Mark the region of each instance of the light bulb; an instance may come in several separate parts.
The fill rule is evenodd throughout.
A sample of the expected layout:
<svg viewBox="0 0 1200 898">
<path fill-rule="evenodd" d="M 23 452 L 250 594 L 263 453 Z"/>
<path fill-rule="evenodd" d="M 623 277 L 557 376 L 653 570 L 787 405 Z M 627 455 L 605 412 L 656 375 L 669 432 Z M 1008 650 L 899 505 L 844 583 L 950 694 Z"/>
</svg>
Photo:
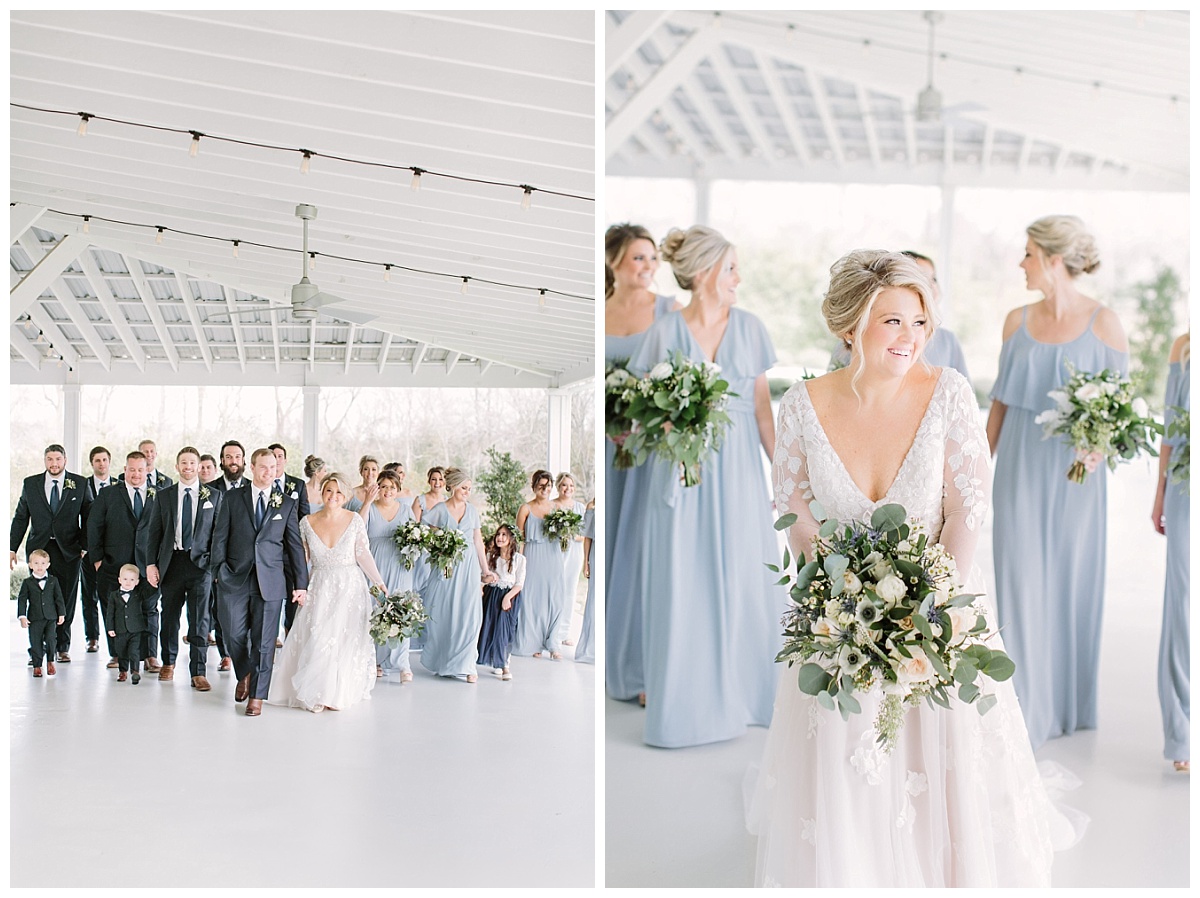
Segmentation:
<svg viewBox="0 0 1200 898">
<path fill-rule="evenodd" d="M 310 253 L 309 268 L 310 271 L 315 271 L 315 264 L 316 252 Z"/>
<path fill-rule="evenodd" d="M 521 206 L 522 210 L 529 210 L 531 206 L 531 202 L 533 187 L 526 185 L 522 185 L 523 193 L 521 201 Z"/>
<path fill-rule="evenodd" d="M 200 132 L 191 131 L 192 139 L 189 150 L 189 156 L 195 158 L 198 154 L 200 143 Z"/>
<path fill-rule="evenodd" d="M 546 289 L 539 289 L 539 307 L 545 308 L 546 303 Z"/>
<path fill-rule="evenodd" d="M 239 245 L 240 241 L 234 240 L 232 243 L 232 255 L 234 259 L 239 258 Z"/>
<path fill-rule="evenodd" d="M 391 278 L 391 274 L 390 274 L 392 266 L 390 264 L 385 266 L 383 277 L 384 282 L 390 282 Z"/>
<path fill-rule="evenodd" d="M 794 43 L 795 31 L 796 26 L 792 23 L 788 23 L 786 32 L 785 33 L 785 42 L 789 44 Z"/>
<path fill-rule="evenodd" d="M 462 277 L 462 286 L 460 290 L 460 294 L 466 295 L 468 291 L 468 287 L 469 277 Z"/>
<path fill-rule="evenodd" d="M 77 136 L 82 137 L 86 136 L 88 127 L 88 123 L 90 119 L 90 115 L 83 113 L 79 113 L 80 119 L 80 123 L 77 130 Z"/>
<path fill-rule="evenodd" d="M 421 177 L 423 170 L 415 167 L 411 169 L 413 174 L 410 184 L 410 189 L 414 192 L 419 192 L 421 185 Z"/>
<path fill-rule="evenodd" d="M 305 174 L 309 173 L 310 169 L 311 153 L 305 150 L 303 152 L 300 168 L 300 173 Z"/>
<path fill-rule="evenodd" d="M 84 214 L 83 219 L 83 225 L 82 229 L 84 233 L 90 233 L 90 216 Z"/>
<path fill-rule="evenodd" d="M 157 233 L 155 239 L 155 243 L 160 245 L 163 243 L 164 235 L 164 227 L 157 227 Z"/>
</svg>

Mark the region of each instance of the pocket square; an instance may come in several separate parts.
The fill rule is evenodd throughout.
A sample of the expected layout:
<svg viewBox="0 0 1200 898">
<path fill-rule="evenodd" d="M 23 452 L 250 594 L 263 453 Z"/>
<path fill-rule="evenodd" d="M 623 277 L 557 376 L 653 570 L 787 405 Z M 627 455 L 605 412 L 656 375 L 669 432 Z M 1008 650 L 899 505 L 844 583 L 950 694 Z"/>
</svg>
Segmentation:
<svg viewBox="0 0 1200 898">
<path fill-rule="evenodd" d="M 298 493 L 294 491 L 290 494 L 290 497 L 294 500 L 298 500 Z"/>
<path fill-rule="evenodd" d="M 272 520 L 281 520 L 282 518 L 281 514 L 276 513 L 272 518 Z"/>
<path fill-rule="evenodd" d="M 213 504 L 211 501 L 207 501 L 203 504 L 202 508 L 205 509 L 209 509 L 213 508 Z"/>
</svg>

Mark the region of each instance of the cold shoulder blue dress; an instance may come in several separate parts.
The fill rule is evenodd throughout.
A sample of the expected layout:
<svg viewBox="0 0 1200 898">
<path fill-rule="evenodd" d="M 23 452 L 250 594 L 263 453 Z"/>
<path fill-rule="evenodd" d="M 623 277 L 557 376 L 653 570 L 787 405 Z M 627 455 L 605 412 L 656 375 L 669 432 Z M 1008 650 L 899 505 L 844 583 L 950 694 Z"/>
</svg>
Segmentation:
<svg viewBox="0 0 1200 898">
<path fill-rule="evenodd" d="M 543 529 L 543 519 L 529 512 L 524 525 L 526 576 L 512 654 L 526 656 L 540 652 L 561 653 L 561 646 L 557 636 L 563 605 L 562 593 L 565 587 L 564 567 L 567 553 L 562 551 L 557 540 L 548 540 Z"/>
<path fill-rule="evenodd" d="M 734 307 L 714 360 L 736 396 L 726 406 L 732 420 L 719 447 L 702 466 L 700 485 L 682 488 L 679 466 L 654 458 L 647 463 L 644 492 L 647 506 L 642 532 L 644 571 L 639 593 L 644 596 L 643 646 L 647 706 L 644 741 L 663 748 L 690 746 L 736 738 L 750 725 L 767 726 L 771 720 L 777 673 L 774 660 L 782 641 L 780 620 L 787 599 L 766 564 L 779 554 L 754 403 L 755 380 L 774 364 L 776 358 L 767 330 L 757 317 Z M 651 326 L 630 368 L 641 375 L 677 350 L 698 363 L 706 359 L 680 312 L 672 312 Z M 618 535 L 618 546 L 626 546 L 624 531 Z"/>
<path fill-rule="evenodd" d="M 468 502 L 461 521 L 454 520 L 444 502 L 429 510 L 421 520 L 433 527 L 455 529 L 461 532 L 468 545 L 463 560 L 455 566 L 450 577 L 446 578 L 440 571 L 430 570 L 425 585 L 423 597 L 430 619 L 426 625 L 424 647 L 421 654 L 421 665 L 438 676 L 454 677 L 476 675 L 477 642 L 482 622 L 482 594 L 481 571 L 474 541 L 474 532 L 481 527 L 479 512 Z"/>
<path fill-rule="evenodd" d="M 413 571 L 405 569 L 394 541 L 395 531 L 405 523 L 413 519 L 412 507 L 401 501 L 397 513 L 391 522 L 387 521 L 373 502 L 368 511 L 366 529 L 371 553 L 390 595 L 413 589 Z M 376 645 L 376 662 L 386 671 L 391 670 L 401 672 L 411 671 L 409 640 L 405 639 L 391 645 Z"/>
<path fill-rule="evenodd" d="M 1008 654 L 1016 664 L 1014 683 L 1034 750 L 1050 739 L 1097 726 L 1097 685 L 1105 578 L 1107 467 L 1102 464 L 1080 484 L 1069 482 L 1066 475 L 1076 455 L 1063 437 L 1043 438 L 1043 428 L 1034 418 L 1055 405 L 1047 394 L 1069 379 L 1068 361 L 1079 371 L 1128 370 L 1128 354 L 1107 346 L 1092 331 L 1097 309 L 1079 338 L 1053 345 L 1035 340 L 1026 327 L 1025 309 L 1019 329 L 1002 345 L 998 376 L 990 397 L 1007 407 L 995 453 L 993 538 L 997 612 Z"/>
<path fill-rule="evenodd" d="M 1164 499 L 1164 513 L 1167 544 L 1164 602 L 1158 666 L 1158 689 L 1164 729 L 1164 757 L 1170 760 L 1190 760 L 1190 707 L 1189 566 L 1190 527 L 1187 482 L 1172 484 L 1168 479 Z M 1171 407 L 1190 409 L 1189 367 L 1173 361 L 1170 366 L 1165 399 L 1167 426 L 1178 416 Z M 1163 442 L 1177 452 L 1183 438 L 1165 438 Z"/>
<path fill-rule="evenodd" d="M 414 564 L 413 575 L 413 588 L 422 594 L 424 600 L 424 591 L 430 570 L 426 556 L 423 552 Z M 425 632 L 410 640 L 410 648 L 413 652 L 422 650 L 425 642 Z M 422 511 L 421 521 L 425 521 L 424 515 L 428 512 L 426 494 L 420 494 L 416 499 Z"/>
<path fill-rule="evenodd" d="M 642 468 L 618 469 L 613 466 L 616 448 L 610 440 L 605 439 L 605 498 L 606 516 L 604 549 L 605 569 L 606 690 L 610 696 L 624 700 L 636 697 L 644 688 L 642 657 L 642 595 L 634 589 L 636 578 L 633 571 L 622 570 L 622 577 L 614 579 L 614 568 L 627 568 L 634 560 L 619 553 L 617 539 L 621 528 L 631 530 L 630 539 L 636 543 L 641 532 L 646 503 Z M 605 362 L 631 359 L 638 351 L 645 332 L 623 336 L 605 335 Z M 675 300 L 673 296 L 657 295 L 653 315 L 655 322 L 670 312 Z"/>
<path fill-rule="evenodd" d="M 595 509 L 587 508 L 584 513 L 583 536 L 591 541 L 587 558 L 587 564 L 590 574 L 580 636 L 576 646 L 574 661 L 595 664 L 594 645 L 595 594 L 596 571 L 594 563 L 595 555 Z"/>
</svg>

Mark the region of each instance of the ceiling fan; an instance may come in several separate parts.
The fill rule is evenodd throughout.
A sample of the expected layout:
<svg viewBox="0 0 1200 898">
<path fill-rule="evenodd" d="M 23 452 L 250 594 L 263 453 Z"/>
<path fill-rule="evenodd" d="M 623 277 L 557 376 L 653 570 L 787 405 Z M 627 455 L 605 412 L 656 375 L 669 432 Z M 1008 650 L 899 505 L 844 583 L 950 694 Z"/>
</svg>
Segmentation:
<svg viewBox="0 0 1200 898">
<path fill-rule="evenodd" d="M 300 281 L 291 287 L 291 305 L 267 305 L 233 311 L 217 311 L 212 315 L 231 318 L 262 313 L 290 312 L 293 319 L 300 322 L 311 322 L 318 318 L 324 308 L 346 302 L 343 298 L 320 290 L 319 286 L 308 279 L 304 264 L 309 257 L 308 244 L 308 223 L 317 217 L 317 207 L 307 204 L 298 204 L 294 214 L 303 220 L 303 251 L 301 256 L 302 274 Z M 330 312 L 332 316 L 355 324 L 364 325 L 378 317 L 367 313 L 348 311 L 337 309 Z"/>
<path fill-rule="evenodd" d="M 944 107 L 942 93 L 934 86 L 935 50 L 935 26 L 944 19 L 944 13 L 936 11 L 924 11 L 921 16 L 929 23 L 928 76 L 928 82 L 925 88 L 918 94 L 916 107 L 914 112 L 917 123 L 931 124 L 953 119 L 963 113 L 984 111 L 985 107 L 980 104 L 972 102 L 955 104 L 950 107 Z"/>
</svg>

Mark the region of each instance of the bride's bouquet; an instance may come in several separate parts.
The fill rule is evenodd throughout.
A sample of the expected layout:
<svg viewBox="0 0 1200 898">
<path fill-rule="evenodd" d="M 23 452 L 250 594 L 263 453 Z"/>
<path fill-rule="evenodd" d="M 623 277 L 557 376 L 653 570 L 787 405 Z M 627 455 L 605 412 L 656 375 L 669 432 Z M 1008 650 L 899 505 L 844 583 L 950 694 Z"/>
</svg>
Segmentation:
<svg viewBox="0 0 1200 898">
<path fill-rule="evenodd" d="M 1183 485 L 1184 494 L 1190 494 L 1190 410 L 1179 407 L 1172 407 L 1177 414 L 1166 431 L 1166 436 L 1172 439 L 1181 437 L 1182 441 L 1174 448 L 1170 456 L 1168 474 L 1171 483 Z"/>
<path fill-rule="evenodd" d="M 418 592 L 411 590 L 391 595 L 385 595 L 383 590 L 374 586 L 371 591 L 379 602 L 370 615 L 370 636 L 376 644 L 381 645 L 418 636 L 423 632 L 425 623 L 429 618 Z"/>
<path fill-rule="evenodd" d="M 10 574 L 10 599 L 14 600 L 18 598 L 22 584 L 30 575 L 30 570 L 28 566 L 25 562 L 18 562 L 12 570 Z"/>
<path fill-rule="evenodd" d="M 549 539 L 557 539 L 563 552 L 567 551 L 573 538 L 581 534 L 582 530 L 583 517 L 572 509 L 562 508 L 550 512 L 544 516 L 542 524 L 544 531 Z"/>
<path fill-rule="evenodd" d="M 862 710 L 855 695 L 879 685 L 885 695 L 874 724 L 878 741 L 889 752 L 898 739 L 906 706 L 917 706 L 921 700 L 950 709 L 953 696 L 985 713 L 997 702 L 994 694 L 984 693 L 977 681 L 981 674 L 997 682 L 1010 678 L 1016 668 L 1007 655 L 984 644 L 991 634 L 976 594 L 963 593 L 953 557 L 940 545 L 930 541 L 919 525 L 906 523 L 907 511 L 899 504 L 884 505 L 874 513 L 869 526 L 857 521 L 842 523 L 827 518 L 816 501 L 809 504 L 821 527 L 813 542 L 812 560 L 799 556 L 794 563 L 785 549 L 781 585 L 787 585 L 792 606 L 783 618 L 785 642 L 775 661 L 798 665 L 798 687 L 829 710 L 838 709 L 844 719 Z M 784 530 L 795 522 L 796 514 L 780 517 L 775 529 Z"/>
<path fill-rule="evenodd" d="M 1151 417 L 1145 399 L 1133 396 L 1132 382 L 1118 372 L 1105 369 L 1095 374 L 1077 371 L 1070 362 L 1065 362 L 1071 376 L 1061 389 L 1048 391 L 1056 406 L 1037 415 L 1034 422 L 1043 426 L 1045 439 L 1057 435 L 1064 436 L 1075 451 L 1076 457 L 1067 474 L 1068 480 L 1082 485 L 1089 471 L 1089 455 L 1098 454 L 1106 460 L 1110 470 L 1115 470 L 1118 462 L 1131 460 L 1143 452 L 1155 457 L 1159 454 L 1151 445 L 1152 435 L 1164 433 L 1161 425 Z"/>
<path fill-rule="evenodd" d="M 433 528 L 415 521 L 408 521 L 396 529 L 394 536 L 394 542 L 398 549 L 402 563 L 406 570 L 412 570 L 421 553 L 426 550 L 426 542 Z"/>
<path fill-rule="evenodd" d="M 626 368 L 628 359 L 618 359 L 606 363 L 605 380 L 605 427 L 606 437 L 613 442 L 616 448 L 613 465 L 618 469 L 627 469 L 635 466 L 635 459 L 624 444 L 634 427 L 634 423 L 628 413 L 638 380 Z"/>
<path fill-rule="evenodd" d="M 444 577 L 448 579 L 452 575 L 454 567 L 463 560 L 467 547 L 466 539 L 460 531 L 449 528 L 431 528 L 423 544 L 431 567 L 442 571 Z"/>
<path fill-rule="evenodd" d="M 725 411 L 729 398 L 736 395 L 729 390 L 729 383 L 721 377 L 719 366 L 708 362 L 694 362 L 677 350 L 669 360 L 656 364 L 646 376 L 624 386 L 620 401 L 624 404 L 624 414 L 633 425 L 622 446 L 637 464 L 642 464 L 652 452 L 669 461 L 681 465 L 683 486 L 688 487 L 700 484 L 700 467 L 711 451 L 717 448 L 731 420 Z"/>
</svg>

